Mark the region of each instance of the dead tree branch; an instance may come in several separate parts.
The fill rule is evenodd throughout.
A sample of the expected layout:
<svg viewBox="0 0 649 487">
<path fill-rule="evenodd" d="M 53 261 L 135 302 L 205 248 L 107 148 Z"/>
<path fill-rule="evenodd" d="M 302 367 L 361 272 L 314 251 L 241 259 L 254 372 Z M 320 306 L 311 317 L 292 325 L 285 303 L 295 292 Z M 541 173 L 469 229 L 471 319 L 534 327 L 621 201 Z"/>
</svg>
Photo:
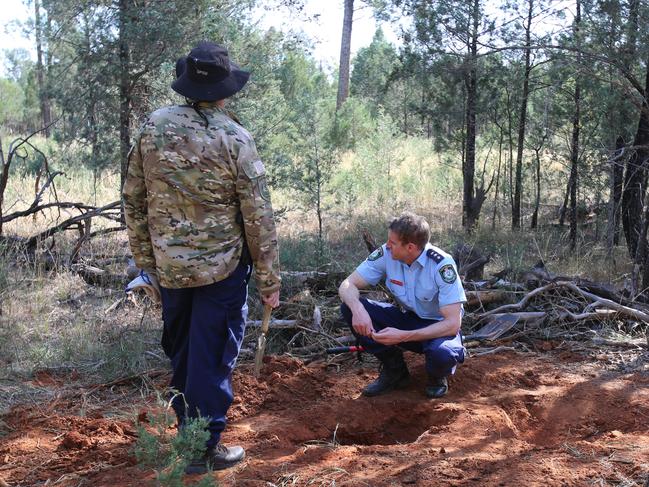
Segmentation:
<svg viewBox="0 0 649 487">
<path fill-rule="evenodd" d="M 48 229 L 26 240 L 25 245 L 29 248 L 34 248 L 41 241 L 46 239 L 55 234 L 65 230 L 74 225 L 94 217 L 96 216 L 100 216 L 105 212 L 112 209 L 117 208 L 121 205 L 121 201 L 117 200 L 102 207 L 93 209 L 64 221 L 55 226 Z"/>
</svg>

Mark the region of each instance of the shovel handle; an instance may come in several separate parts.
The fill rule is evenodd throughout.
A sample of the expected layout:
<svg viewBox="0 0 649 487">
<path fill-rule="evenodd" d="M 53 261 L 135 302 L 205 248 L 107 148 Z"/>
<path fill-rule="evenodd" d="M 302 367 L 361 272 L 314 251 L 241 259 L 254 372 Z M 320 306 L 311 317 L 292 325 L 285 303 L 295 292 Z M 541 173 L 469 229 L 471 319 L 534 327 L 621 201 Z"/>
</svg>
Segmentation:
<svg viewBox="0 0 649 487">
<path fill-rule="evenodd" d="M 261 333 L 264 335 L 268 333 L 270 320 L 272 309 L 271 305 L 265 304 L 267 305 L 264 305 L 263 315 L 261 329 Z"/>
</svg>

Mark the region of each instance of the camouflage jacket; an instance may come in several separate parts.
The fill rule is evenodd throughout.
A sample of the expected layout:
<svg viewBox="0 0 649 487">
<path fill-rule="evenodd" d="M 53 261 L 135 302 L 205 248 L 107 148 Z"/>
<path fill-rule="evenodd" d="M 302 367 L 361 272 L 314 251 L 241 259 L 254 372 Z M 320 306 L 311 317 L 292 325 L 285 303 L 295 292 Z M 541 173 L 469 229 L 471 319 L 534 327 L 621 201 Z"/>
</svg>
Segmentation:
<svg viewBox="0 0 649 487">
<path fill-rule="evenodd" d="M 250 134 L 214 104 L 202 104 L 201 109 L 209 121 L 209 127 L 191 106 L 176 106 L 159 109 L 153 113 L 143 127 L 129 155 L 129 166 L 123 192 L 127 227 L 130 245 L 136 264 L 147 271 L 156 271 L 161 285 L 170 288 L 196 287 L 220 281 L 232 273 L 240 260 L 245 242 L 252 256 L 259 291 L 268 294 L 280 288 L 277 238 L 272 209 L 264 168 Z"/>
</svg>

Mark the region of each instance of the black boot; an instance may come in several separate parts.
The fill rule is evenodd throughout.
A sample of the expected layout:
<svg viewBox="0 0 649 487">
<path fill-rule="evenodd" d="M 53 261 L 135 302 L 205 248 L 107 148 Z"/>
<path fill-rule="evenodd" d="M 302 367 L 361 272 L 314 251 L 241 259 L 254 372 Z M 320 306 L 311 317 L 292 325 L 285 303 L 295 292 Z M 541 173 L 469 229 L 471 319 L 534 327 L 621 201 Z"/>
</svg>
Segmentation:
<svg viewBox="0 0 649 487">
<path fill-rule="evenodd" d="M 403 388 L 408 385 L 410 377 L 407 366 L 403 358 L 402 350 L 396 349 L 380 353 L 375 355 L 381 363 L 379 371 L 379 377 L 373 382 L 366 386 L 362 393 L 366 396 L 370 397 L 379 395 L 395 389 Z"/>
<path fill-rule="evenodd" d="M 447 393 L 448 389 L 448 382 L 446 377 L 439 378 L 435 377 L 428 376 L 428 380 L 427 385 L 425 389 L 426 396 L 430 398 L 441 398 Z"/>
<path fill-rule="evenodd" d="M 216 446 L 210 449 L 202 456 L 191 461 L 185 469 L 185 474 L 203 474 L 209 471 L 226 469 L 235 465 L 245 457 L 245 453 L 243 448 L 239 446 L 227 447 L 218 443 Z"/>
</svg>

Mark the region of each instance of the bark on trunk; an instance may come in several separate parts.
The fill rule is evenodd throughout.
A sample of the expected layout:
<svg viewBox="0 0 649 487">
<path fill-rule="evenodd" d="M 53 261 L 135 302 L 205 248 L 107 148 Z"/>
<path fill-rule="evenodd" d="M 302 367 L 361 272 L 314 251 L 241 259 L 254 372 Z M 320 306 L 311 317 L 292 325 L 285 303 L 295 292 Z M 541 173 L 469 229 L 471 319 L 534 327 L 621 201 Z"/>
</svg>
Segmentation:
<svg viewBox="0 0 649 487">
<path fill-rule="evenodd" d="M 499 126 L 500 131 L 499 142 L 499 153 L 497 170 L 495 191 L 494 200 L 494 206 L 492 216 L 492 224 L 491 226 L 492 230 L 495 230 L 495 224 L 498 207 L 498 203 L 499 187 L 502 162 L 503 131 L 502 127 Z"/>
<path fill-rule="evenodd" d="M 540 205 L 540 193 L 541 189 L 540 176 L 540 169 L 541 165 L 540 160 L 540 148 L 535 148 L 536 166 L 536 194 L 535 205 L 532 217 L 530 228 L 532 229 L 536 229 L 538 225 L 538 216 Z"/>
<path fill-rule="evenodd" d="M 630 257 L 635 257 L 638 245 L 641 222 L 640 216 L 643 212 L 643 202 L 645 191 L 647 163 L 649 156 L 649 104 L 646 95 L 643 100 L 640 112 L 638 126 L 634 140 L 631 154 L 627 162 L 624 181 L 624 190 L 622 194 L 622 223 Z M 647 68 L 645 83 L 645 94 L 649 85 L 649 63 Z"/>
<path fill-rule="evenodd" d="M 613 247 L 619 244 L 619 236 L 620 204 L 622 196 L 623 178 L 623 152 L 625 143 L 623 138 L 619 136 L 616 141 L 615 151 L 610 161 L 610 195 L 608 209 L 607 244 L 607 255 L 610 257 L 613 251 Z"/>
<path fill-rule="evenodd" d="M 476 139 L 476 111 L 477 89 L 477 42 L 479 22 L 479 0 L 474 0 L 472 7 L 472 19 L 473 23 L 468 55 L 468 71 L 465 77 L 465 82 L 467 91 L 466 116 L 466 150 L 463 168 L 463 224 L 466 230 L 471 231 L 477 223 L 480 210 L 474 203 L 474 183 Z"/>
<path fill-rule="evenodd" d="M 577 221 L 577 189 L 579 180 L 578 177 L 579 139 L 580 133 L 580 83 L 577 79 L 574 96 L 575 110 L 573 118 L 573 126 L 571 154 L 571 174 L 570 178 L 572 183 L 570 189 L 570 230 L 569 235 L 571 250 L 576 249 Z M 577 11 L 579 12 L 579 6 Z"/>
<path fill-rule="evenodd" d="M 526 125 L 526 117 L 529 92 L 529 81 L 531 69 L 530 51 L 531 39 L 531 27 L 533 8 L 533 0 L 528 0 L 528 14 L 527 23 L 525 29 L 526 40 L 525 45 L 525 71 L 524 75 L 522 96 L 520 110 L 518 138 L 514 202 L 512 217 L 512 229 L 519 229 L 521 225 L 521 204 L 522 182 L 522 173 L 523 153 Z"/>
<path fill-rule="evenodd" d="M 351 40 L 353 20 L 353 8 L 354 0 L 345 0 L 344 7 L 344 14 L 339 67 L 339 79 L 336 109 L 338 111 L 349 95 L 350 63 Z"/>
<path fill-rule="evenodd" d="M 119 93 L 120 97 L 120 159 L 121 163 L 120 168 L 121 181 L 120 190 L 120 194 L 125 181 L 128 167 L 128 153 L 130 149 L 130 117 L 131 99 L 130 78 L 129 74 L 130 62 L 130 52 L 127 34 L 128 27 L 129 5 L 130 0 L 119 0 L 119 51 L 120 73 Z"/>
</svg>

